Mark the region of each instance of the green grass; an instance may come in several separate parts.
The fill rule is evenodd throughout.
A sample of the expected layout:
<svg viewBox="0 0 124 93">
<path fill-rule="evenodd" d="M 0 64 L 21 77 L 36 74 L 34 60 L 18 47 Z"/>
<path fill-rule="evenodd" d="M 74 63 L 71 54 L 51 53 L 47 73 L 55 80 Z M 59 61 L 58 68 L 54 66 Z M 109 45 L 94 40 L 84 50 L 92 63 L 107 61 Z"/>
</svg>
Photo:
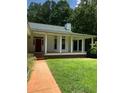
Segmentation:
<svg viewBox="0 0 124 93">
<path fill-rule="evenodd" d="M 96 89 L 97 77 L 96 73 L 97 75 L 96 59 L 80 58 L 64 58 L 66 59 L 60 58 L 62 59 L 47 59 L 47 62 L 50 69 L 51 70 L 54 77 L 62 92 L 63 93 L 96 93 Z"/>
<path fill-rule="evenodd" d="M 28 77 L 27 75 L 27 80 L 29 80 L 31 73 L 33 69 L 35 59 L 37 59 L 32 55 L 34 54 L 28 54 L 27 57 L 27 71 L 28 75 L 27 73 Z"/>
</svg>

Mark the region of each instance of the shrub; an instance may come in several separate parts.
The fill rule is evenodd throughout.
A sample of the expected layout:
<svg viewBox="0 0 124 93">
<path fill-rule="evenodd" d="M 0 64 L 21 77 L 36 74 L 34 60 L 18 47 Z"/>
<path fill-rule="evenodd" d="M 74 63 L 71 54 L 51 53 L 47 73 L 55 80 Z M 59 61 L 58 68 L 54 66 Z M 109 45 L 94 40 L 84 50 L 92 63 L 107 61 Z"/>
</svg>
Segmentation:
<svg viewBox="0 0 124 93">
<path fill-rule="evenodd" d="M 29 77 L 31 73 L 34 63 L 34 62 L 36 58 L 32 55 L 34 54 L 28 54 L 27 57 L 27 71 L 28 75 L 27 73 L 28 76 L 27 76 L 29 80 Z"/>
<path fill-rule="evenodd" d="M 87 51 L 87 56 L 93 58 L 97 58 L 97 47 L 94 47 L 90 49 Z"/>
</svg>

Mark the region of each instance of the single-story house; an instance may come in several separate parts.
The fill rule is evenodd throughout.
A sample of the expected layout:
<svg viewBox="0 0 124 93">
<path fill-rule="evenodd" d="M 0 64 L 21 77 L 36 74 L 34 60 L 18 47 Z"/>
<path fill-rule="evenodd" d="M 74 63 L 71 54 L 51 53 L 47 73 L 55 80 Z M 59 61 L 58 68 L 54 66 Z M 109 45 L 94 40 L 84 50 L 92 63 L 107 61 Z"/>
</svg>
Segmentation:
<svg viewBox="0 0 124 93">
<path fill-rule="evenodd" d="M 46 56 L 51 55 L 84 55 L 86 54 L 85 47 L 85 39 L 91 38 L 91 47 L 93 47 L 94 41 L 93 41 L 96 36 L 95 35 L 91 35 L 75 33 L 71 31 L 71 25 L 72 24 L 68 23 L 64 26 L 59 26 L 51 25 L 36 23 L 28 22 L 27 29 L 28 39 L 27 37 L 28 42 L 27 40 L 28 46 L 28 52 L 38 53 L 42 53 L 44 55 L 48 55 Z"/>
</svg>

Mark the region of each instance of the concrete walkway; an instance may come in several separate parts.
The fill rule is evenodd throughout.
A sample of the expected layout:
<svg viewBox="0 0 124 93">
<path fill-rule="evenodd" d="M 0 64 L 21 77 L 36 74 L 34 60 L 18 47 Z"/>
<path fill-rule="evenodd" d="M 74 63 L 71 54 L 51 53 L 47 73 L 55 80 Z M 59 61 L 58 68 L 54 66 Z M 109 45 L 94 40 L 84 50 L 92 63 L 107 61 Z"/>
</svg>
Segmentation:
<svg viewBox="0 0 124 93">
<path fill-rule="evenodd" d="M 46 60 L 37 60 L 33 70 L 29 81 L 28 82 L 28 87 L 27 85 L 28 89 L 27 88 L 28 93 L 61 93 L 61 92 L 58 86 L 55 81 L 55 80 L 52 75 L 48 67 L 46 62 L 44 61 Z"/>
</svg>

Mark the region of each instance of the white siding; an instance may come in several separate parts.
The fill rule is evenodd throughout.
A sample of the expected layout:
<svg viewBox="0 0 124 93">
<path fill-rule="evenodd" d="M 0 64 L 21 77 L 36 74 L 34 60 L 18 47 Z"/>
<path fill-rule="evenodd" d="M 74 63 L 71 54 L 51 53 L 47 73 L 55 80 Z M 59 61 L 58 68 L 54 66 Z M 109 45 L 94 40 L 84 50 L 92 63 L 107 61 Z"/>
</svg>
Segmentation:
<svg viewBox="0 0 124 93">
<path fill-rule="evenodd" d="M 47 42 L 47 48 L 48 52 L 51 51 L 53 51 L 54 45 L 54 37 L 52 36 L 46 36 L 48 37 Z"/>
<path fill-rule="evenodd" d="M 60 51 L 60 34 L 56 34 L 52 35 L 48 33 L 46 33 L 47 35 L 47 52 L 50 53 L 59 53 Z M 44 49 L 45 45 L 45 34 L 32 34 L 34 35 L 29 37 L 31 38 L 28 38 L 28 51 L 31 52 L 35 52 L 35 45 L 33 45 L 33 37 L 43 37 L 44 43 L 42 47 L 44 52 L 45 48 Z M 71 52 L 71 35 L 66 35 L 68 36 L 64 35 L 61 35 L 64 36 L 65 36 L 65 49 L 62 49 L 62 53 L 67 53 Z M 82 44 L 82 49 L 85 49 L 84 48 L 83 44 L 84 46 L 85 43 L 84 41 L 85 37 L 84 39 L 81 35 L 81 38 L 80 36 L 76 37 L 78 36 L 73 36 L 73 40 L 83 40 Z M 54 41 L 56 35 L 57 37 L 57 49 L 54 49 Z M 82 50 L 82 52 L 86 52 L 83 50 Z"/>
<path fill-rule="evenodd" d="M 54 40 L 55 36 L 50 35 L 52 36 L 48 35 L 48 44 L 47 49 L 48 47 L 48 52 L 60 52 L 60 41 L 59 43 L 60 39 L 60 36 L 57 36 L 57 49 L 54 49 Z M 69 52 L 70 46 L 70 37 L 66 36 L 65 39 L 65 49 L 62 49 L 62 52 Z M 62 46 L 62 45 L 61 44 L 61 46 Z"/>
<path fill-rule="evenodd" d="M 59 43 L 59 37 L 57 37 L 57 49 L 54 49 L 54 42 L 55 36 L 50 35 L 52 36 L 48 35 L 48 43 L 47 41 L 48 45 L 47 46 L 48 50 L 47 48 L 48 52 L 59 52 L 59 46 L 60 48 Z"/>
<path fill-rule="evenodd" d="M 69 44 L 69 37 L 67 35 L 65 38 L 65 49 L 62 49 L 62 52 L 68 52 L 69 50 L 68 51 L 69 47 L 68 48 Z"/>
<path fill-rule="evenodd" d="M 34 52 L 33 39 L 33 37 L 31 35 L 29 38 L 28 36 L 27 43 L 28 52 Z"/>
</svg>

